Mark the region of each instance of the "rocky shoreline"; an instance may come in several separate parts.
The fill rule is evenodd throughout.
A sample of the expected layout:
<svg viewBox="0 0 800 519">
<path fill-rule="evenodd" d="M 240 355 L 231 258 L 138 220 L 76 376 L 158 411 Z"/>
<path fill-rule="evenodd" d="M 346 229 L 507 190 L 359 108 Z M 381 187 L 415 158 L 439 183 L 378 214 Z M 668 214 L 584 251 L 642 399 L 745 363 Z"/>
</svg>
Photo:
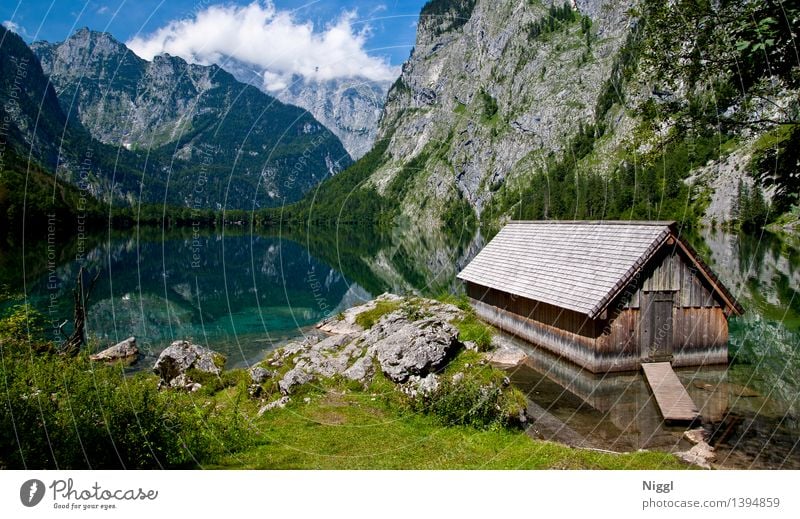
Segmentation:
<svg viewBox="0 0 800 519">
<path fill-rule="evenodd" d="M 500 337 L 489 338 L 480 345 L 475 341 L 465 340 L 458 326 L 472 315 L 470 309 L 431 299 L 383 294 L 377 298 L 318 323 L 315 327 L 321 334 L 290 342 L 271 352 L 260 362 L 244 370 L 224 371 L 224 356 L 188 341 L 175 341 L 159 355 L 152 371 L 159 376 L 159 388 L 195 392 L 201 390 L 205 384 L 237 372 L 236 382 L 247 383 L 249 396 L 258 401 L 258 416 L 285 407 L 298 397 L 308 402 L 308 391 L 322 388 L 331 383 L 343 383 L 356 390 L 368 390 L 378 377 L 383 377 L 393 389 L 412 409 L 439 413 L 443 407 L 453 423 L 468 422 L 456 413 L 469 414 L 474 408 L 489 409 L 487 419 L 514 426 L 525 426 L 537 416 L 529 416 L 525 396 L 512 386 L 502 370 L 522 364 L 528 356 L 523 350 Z M 713 449 L 695 432 L 689 439 L 695 446 L 688 452 L 674 453 L 684 461 L 707 469 L 714 460 Z M 138 355 L 134 338 L 129 339 L 91 357 L 94 361 L 129 361 Z M 453 411 L 451 402 L 467 394 L 472 395 L 472 401 Z M 486 326 L 486 334 L 492 335 L 492 329 Z"/>
</svg>

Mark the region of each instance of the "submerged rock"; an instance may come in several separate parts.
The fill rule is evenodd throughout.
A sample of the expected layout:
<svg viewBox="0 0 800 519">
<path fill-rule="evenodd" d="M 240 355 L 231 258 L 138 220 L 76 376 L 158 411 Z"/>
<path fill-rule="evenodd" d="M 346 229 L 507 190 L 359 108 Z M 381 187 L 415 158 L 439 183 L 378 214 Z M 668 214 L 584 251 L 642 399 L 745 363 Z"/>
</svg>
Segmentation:
<svg viewBox="0 0 800 519">
<path fill-rule="evenodd" d="M 100 352 L 94 354 L 90 356 L 90 360 L 101 362 L 115 362 L 120 361 L 131 364 L 137 361 L 139 356 L 139 351 L 137 346 L 135 337 L 130 337 Z"/>
<path fill-rule="evenodd" d="M 186 372 L 191 369 L 215 375 L 220 375 L 224 362 L 224 357 L 218 353 L 185 340 L 178 340 L 162 351 L 153 368 L 154 373 L 160 376 L 162 383 L 174 388 L 173 380 L 183 375 L 186 379 Z"/>
<path fill-rule="evenodd" d="M 492 351 L 486 353 L 484 357 L 488 362 L 497 366 L 506 367 L 514 367 L 524 362 L 527 358 L 527 354 L 520 348 L 508 342 L 495 340 L 496 344 L 496 348 Z"/>
</svg>

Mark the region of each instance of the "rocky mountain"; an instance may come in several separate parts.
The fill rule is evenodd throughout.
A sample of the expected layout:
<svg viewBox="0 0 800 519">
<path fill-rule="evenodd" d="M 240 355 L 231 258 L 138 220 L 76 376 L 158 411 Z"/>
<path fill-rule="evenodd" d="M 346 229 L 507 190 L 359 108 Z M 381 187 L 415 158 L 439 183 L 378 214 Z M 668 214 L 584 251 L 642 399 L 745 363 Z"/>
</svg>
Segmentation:
<svg viewBox="0 0 800 519">
<path fill-rule="evenodd" d="M 125 199 L 142 195 L 155 197 L 165 189 L 160 179 L 150 180 L 146 186 L 141 185 L 144 174 L 155 171 L 138 156 L 124 149 L 119 151 L 95 139 L 80 125 L 72 124 L 61 109 L 57 95 L 32 51 L 18 35 L 0 26 L 0 116 L 2 120 L 0 166 L 4 175 L 0 198 L 3 206 L 16 196 L 29 195 L 18 205 L 10 203 L 7 214 L 28 212 L 45 207 L 45 203 L 34 196 L 41 189 L 42 198 L 49 190 L 51 198 L 55 195 L 57 185 L 66 182 L 78 187 L 83 195 L 84 206 L 95 198 L 112 199 Z M 69 206 L 75 206 L 81 197 L 77 190 L 67 189 L 64 193 Z M 13 187 L 17 174 L 22 175 L 19 192 Z M 26 192 L 25 173 L 36 172 L 29 180 Z"/>
<path fill-rule="evenodd" d="M 370 150 L 374 143 L 380 118 L 387 93 L 392 82 L 376 81 L 361 77 L 342 78 L 320 81 L 295 74 L 284 88 L 274 91 L 267 90 L 263 79 L 264 71 L 258 71 L 231 58 L 225 58 L 220 61 L 221 66 L 233 74 L 238 80 L 256 87 L 285 103 L 298 106 L 307 110 L 338 137 L 353 159 L 359 159 Z"/>
<path fill-rule="evenodd" d="M 796 200 L 795 164 L 783 172 L 773 164 L 793 164 L 791 143 L 797 142 L 798 63 L 791 49 L 792 21 L 799 11 L 793 6 L 782 16 L 779 1 L 695 6 L 643 0 L 575 0 L 568 3 L 543 1 L 432 0 L 423 7 L 414 52 L 389 92 L 377 136 L 379 156 L 368 156 L 371 172 L 340 176 L 320 190 L 336 192 L 347 182 L 370 194 L 340 200 L 339 214 L 349 214 L 368 201 L 380 211 L 409 215 L 426 228 L 478 222 L 490 235 L 505 218 L 622 218 L 736 221 L 742 183 L 754 206 L 766 205 L 774 198 L 773 210 L 787 211 Z M 687 28 L 681 21 L 681 10 L 693 9 L 700 26 Z M 772 37 L 758 44 L 767 28 Z M 721 15 L 726 24 L 712 22 Z"/>
<path fill-rule="evenodd" d="M 286 105 L 256 89 L 236 81 L 233 76 L 218 67 L 189 64 L 179 57 L 162 55 L 149 62 L 138 57 L 109 34 L 82 29 L 60 44 L 38 42 L 32 45 L 57 93 L 61 107 L 71 120 L 83 126 L 99 141 L 147 155 L 158 164 L 158 175 L 167 180 L 165 190 L 152 200 L 192 207 L 231 208 L 246 209 L 277 205 L 298 199 L 315 184 L 349 164 L 351 160 L 338 139 L 306 111 Z"/>
<path fill-rule="evenodd" d="M 286 103 L 296 105 L 306 109 L 335 134 L 339 137 L 345 147 L 354 159 L 360 158 L 371 149 L 375 141 L 379 122 L 387 92 L 392 82 L 378 82 L 364 78 L 342 78 L 325 81 L 307 80 L 297 75 L 286 89 L 273 93 L 277 98 Z"/>
</svg>

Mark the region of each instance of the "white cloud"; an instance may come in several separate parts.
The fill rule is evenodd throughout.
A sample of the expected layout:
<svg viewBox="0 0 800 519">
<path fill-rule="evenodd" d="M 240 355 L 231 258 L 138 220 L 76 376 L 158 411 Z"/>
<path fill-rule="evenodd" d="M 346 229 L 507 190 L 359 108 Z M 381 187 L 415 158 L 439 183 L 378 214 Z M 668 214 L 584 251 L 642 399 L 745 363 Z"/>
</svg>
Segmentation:
<svg viewBox="0 0 800 519">
<path fill-rule="evenodd" d="M 109 11 L 109 7 L 105 5 L 104 5 L 97 9 L 97 14 L 101 15 L 105 14 Z"/>
<path fill-rule="evenodd" d="M 6 20 L 2 22 L 2 26 L 11 31 L 23 36 L 27 35 L 25 29 L 18 24 L 10 20 Z"/>
<path fill-rule="evenodd" d="M 279 90 L 287 86 L 293 74 L 299 74 L 309 79 L 324 80 L 346 77 L 364 77 L 377 81 L 393 80 L 399 73 L 399 69 L 390 65 L 387 59 L 370 56 L 365 48 L 370 29 L 366 26 L 358 31 L 353 26 L 356 12 L 345 12 L 337 19 L 318 30 L 311 22 L 298 21 L 291 11 L 277 10 L 271 1 L 261 2 L 256 1 L 246 6 L 212 5 L 186 19 L 173 21 L 149 35 L 137 36 L 126 43 L 137 55 L 149 60 L 160 53 L 168 53 L 199 64 L 223 63 L 228 56 L 262 71 L 266 88 L 270 90 Z"/>
</svg>

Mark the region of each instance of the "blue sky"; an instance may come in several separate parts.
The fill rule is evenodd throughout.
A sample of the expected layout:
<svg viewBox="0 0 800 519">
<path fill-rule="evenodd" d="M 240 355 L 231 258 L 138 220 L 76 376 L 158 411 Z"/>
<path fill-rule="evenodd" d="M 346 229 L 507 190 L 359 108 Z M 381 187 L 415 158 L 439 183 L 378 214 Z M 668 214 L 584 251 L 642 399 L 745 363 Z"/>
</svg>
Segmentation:
<svg viewBox="0 0 800 519">
<path fill-rule="evenodd" d="M 397 66 L 407 58 L 414 43 L 416 19 L 425 0 L 312 1 L 278 0 L 270 2 L 259 0 L 220 1 L 216 0 L 114 0 L 92 1 L 36 0 L 5 0 L 0 7 L 0 21 L 20 34 L 29 42 L 35 40 L 62 41 L 78 28 L 87 26 L 91 29 L 109 32 L 122 42 L 132 41 L 137 36 L 144 39 L 173 22 L 190 19 L 213 6 L 246 6 L 255 2 L 265 9 L 271 6 L 280 13 L 288 13 L 297 24 L 313 23 L 315 33 L 341 20 L 344 13 L 356 11 L 356 15 L 349 18 L 349 25 L 355 34 L 360 34 L 366 23 L 372 29 L 359 40 L 363 50 L 371 56 L 384 59 L 389 64 Z"/>
</svg>

